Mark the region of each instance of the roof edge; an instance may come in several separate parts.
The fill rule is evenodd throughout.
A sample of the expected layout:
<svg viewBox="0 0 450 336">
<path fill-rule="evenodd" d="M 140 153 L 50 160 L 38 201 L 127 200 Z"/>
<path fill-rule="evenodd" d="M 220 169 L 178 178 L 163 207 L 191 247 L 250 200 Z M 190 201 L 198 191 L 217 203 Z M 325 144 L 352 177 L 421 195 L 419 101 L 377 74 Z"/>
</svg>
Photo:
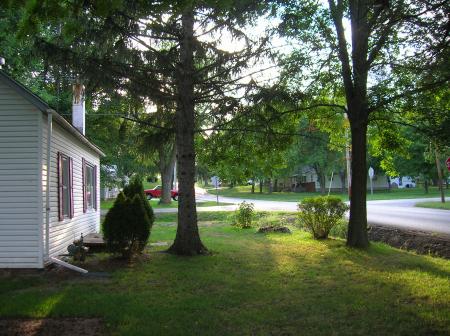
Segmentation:
<svg viewBox="0 0 450 336">
<path fill-rule="evenodd" d="M 53 116 L 55 116 L 55 120 L 59 123 L 69 132 L 73 135 L 84 144 L 93 150 L 102 157 L 105 157 L 106 155 L 101 149 L 91 142 L 70 123 L 54 110 L 41 98 L 25 86 L 7 74 L 2 70 L 0 70 L 0 80 L 29 102 L 34 106 L 44 113 L 52 113 Z"/>
</svg>

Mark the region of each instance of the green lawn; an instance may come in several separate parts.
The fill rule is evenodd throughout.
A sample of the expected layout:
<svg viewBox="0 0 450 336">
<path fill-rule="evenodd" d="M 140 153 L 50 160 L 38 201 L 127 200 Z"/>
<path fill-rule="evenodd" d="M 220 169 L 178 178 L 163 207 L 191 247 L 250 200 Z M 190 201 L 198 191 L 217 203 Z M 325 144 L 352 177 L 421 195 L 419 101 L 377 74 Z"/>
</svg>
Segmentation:
<svg viewBox="0 0 450 336">
<path fill-rule="evenodd" d="M 178 202 L 173 200 L 171 204 L 159 204 L 159 199 L 153 199 L 149 201 L 152 207 L 153 208 L 177 208 L 178 206 Z M 231 205 L 231 203 L 218 202 L 220 203 L 218 205 L 217 202 L 212 201 L 208 201 L 206 202 L 198 202 L 197 205 L 199 207 L 220 206 Z M 111 208 L 114 202 L 114 200 L 109 200 L 103 201 L 102 199 L 101 204 L 101 209 L 103 210 L 107 210 Z"/>
<path fill-rule="evenodd" d="M 266 200 L 283 201 L 290 201 L 297 202 L 306 197 L 319 196 L 319 192 L 314 193 L 300 192 L 302 193 L 284 192 L 276 192 L 269 194 L 265 189 L 263 194 L 259 193 L 259 188 L 255 188 L 255 193 L 251 194 L 251 186 L 239 186 L 232 188 L 227 188 L 219 189 L 219 196 L 232 197 L 247 199 Z M 373 195 L 367 193 L 367 200 L 379 200 L 398 199 L 439 197 L 440 194 L 437 188 L 431 187 L 427 195 L 422 188 L 402 189 L 393 189 L 390 191 L 374 191 Z M 344 200 L 348 200 L 347 194 L 332 192 L 331 194 L 339 197 Z M 215 195 L 216 193 L 215 189 L 209 189 L 208 192 Z M 448 195 L 448 190 L 445 191 Z"/>
<path fill-rule="evenodd" d="M 313 241 L 308 233 L 296 230 L 290 235 L 274 234 L 264 235 L 256 234 L 254 229 L 240 230 L 230 226 L 225 213 L 201 214 L 200 232 L 205 245 L 214 253 L 210 256 L 188 258 L 158 253 L 167 247 L 150 247 L 149 257 L 128 267 L 117 267 L 110 269 L 111 279 L 83 278 L 79 276 L 63 277 L 49 274 L 0 276 L 0 317 L 99 317 L 104 320 L 108 333 L 116 335 L 448 335 L 450 331 L 450 261 L 428 256 L 420 256 L 394 249 L 382 244 L 374 244 L 366 251 L 348 249 L 342 240 Z M 151 237 L 152 242 L 173 242 L 176 224 L 158 215 Z M 104 261 L 96 263 L 91 260 L 85 267 L 92 270 L 104 269 L 107 258 L 103 255 Z"/>
<path fill-rule="evenodd" d="M 445 203 L 440 202 L 424 202 L 418 203 L 414 206 L 419 207 L 430 208 L 439 209 L 450 210 L 450 200 L 448 199 L 447 198 Z"/>
</svg>

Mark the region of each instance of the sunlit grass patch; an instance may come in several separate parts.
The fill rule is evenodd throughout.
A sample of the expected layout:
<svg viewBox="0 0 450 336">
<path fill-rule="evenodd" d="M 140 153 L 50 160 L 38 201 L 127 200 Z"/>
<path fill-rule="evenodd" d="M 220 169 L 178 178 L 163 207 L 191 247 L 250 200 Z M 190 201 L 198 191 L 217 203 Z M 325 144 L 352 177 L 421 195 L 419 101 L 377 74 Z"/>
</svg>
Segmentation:
<svg viewBox="0 0 450 336">
<path fill-rule="evenodd" d="M 148 258 L 129 267 L 110 268 L 111 278 L 102 282 L 87 279 L 75 280 L 71 278 L 51 279 L 45 275 L 37 277 L 15 276 L 0 277 L 0 303 L 0 317 L 47 317 L 72 316 L 99 317 L 104 320 L 109 332 L 119 335 L 144 335 L 148 334 L 183 335 L 303 334 L 308 335 L 445 335 L 450 332 L 450 289 L 448 285 L 450 266 L 449 260 L 417 255 L 395 249 L 381 243 L 372 243 L 368 250 L 349 249 L 341 239 L 313 240 L 310 234 L 290 226 L 293 234 L 256 234 L 257 227 L 244 230 L 231 226 L 228 212 L 216 213 L 199 213 L 199 226 L 203 242 L 212 251 L 212 255 L 191 258 L 174 256 L 163 252 L 174 240 L 176 229 L 176 214 L 158 214 L 151 236 L 151 242 L 166 242 L 168 246 L 148 246 Z"/>
</svg>

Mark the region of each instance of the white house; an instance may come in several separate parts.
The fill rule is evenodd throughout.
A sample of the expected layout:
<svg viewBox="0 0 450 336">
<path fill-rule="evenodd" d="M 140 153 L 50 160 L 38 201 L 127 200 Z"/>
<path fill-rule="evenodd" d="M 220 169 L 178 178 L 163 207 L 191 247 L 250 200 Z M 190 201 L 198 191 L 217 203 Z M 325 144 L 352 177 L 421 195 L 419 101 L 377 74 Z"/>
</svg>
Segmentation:
<svg viewBox="0 0 450 336">
<path fill-rule="evenodd" d="M 321 188 L 320 179 L 316 172 L 314 168 L 309 166 L 304 166 L 298 174 L 294 176 L 291 180 L 291 187 L 294 183 L 301 186 L 302 190 L 310 192 L 319 191 Z M 337 172 L 335 172 L 331 180 L 331 174 L 328 174 L 325 178 L 325 186 L 326 190 L 331 189 L 331 191 L 341 191 L 343 186 L 343 181 L 346 187 L 347 182 L 346 180 L 342 181 L 341 178 Z M 389 184 L 387 176 L 383 173 L 380 172 L 376 172 L 372 181 L 372 185 L 374 190 L 385 190 L 389 189 Z M 370 190 L 370 179 L 367 174 L 367 189 Z"/>
<path fill-rule="evenodd" d="M 74 96 L 73 119 L 77 127 L 72 125 L 24 86 L 14 80 L 0 70 L 0 268 L 42 268 L 53 257 L 66 253 L 66 247 L 83 234 L 98 232 L 100 224 L 100 177 L 99 172 L 100 158 L 105 154 L 84 136 L 84 94 L 81 84 L 74 85 Z"/>
</svg>

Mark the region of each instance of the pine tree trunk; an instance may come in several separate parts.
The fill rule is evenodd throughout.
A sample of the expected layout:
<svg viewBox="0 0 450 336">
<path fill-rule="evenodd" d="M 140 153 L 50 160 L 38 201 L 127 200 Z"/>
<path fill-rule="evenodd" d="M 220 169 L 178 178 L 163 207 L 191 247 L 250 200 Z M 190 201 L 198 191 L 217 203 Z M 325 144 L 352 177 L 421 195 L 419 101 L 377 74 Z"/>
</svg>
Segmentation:
<svg viewBox="0 0 450 336">
<path fill-rule="evenodd" d="M 351 178 L 350 215 L 348 230 L 347 246 L 364 248 L 369 245 L 367 230 L 367 213 L 366 204 L 367 182 L 367 165 L 366 161 L 367 143 L 367 123 L 363 121 L 360 120 L 351 122 L 352 153 L 351 168 L 352 173 Z"/>
<path fill-rule="evenodd" d="M 194 68 L 193 56 L 194 40 L 193 28 L 194 26 L 194 16 L 192 8 L 186 8 L 182 14 L 182 25 L 183 33 L 180 42 L 180 66 L 178 76 L 178 91 L 179 95 L 176 116 L 176 136 L 179 188 L 178 221 L 177 231 L 175 240 L 173 244 L 169 249 L 170 253 L 181 255 L 194 255 L 207 253 L 207 250 L 201 241 L 197 224 L 197 216 L 194 183 L 195 185 L 195 158 L 194 135 L 195 126 L 194 101 L 194 84 L 193 80 Z"/>
</svg>

